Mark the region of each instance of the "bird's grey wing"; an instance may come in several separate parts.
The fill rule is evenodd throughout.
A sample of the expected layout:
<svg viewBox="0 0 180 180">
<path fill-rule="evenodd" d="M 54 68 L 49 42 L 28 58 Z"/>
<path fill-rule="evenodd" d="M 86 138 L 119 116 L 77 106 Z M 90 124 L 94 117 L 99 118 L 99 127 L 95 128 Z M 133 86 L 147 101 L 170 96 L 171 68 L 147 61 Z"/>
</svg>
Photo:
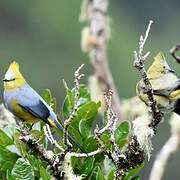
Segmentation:
<svg viewBox="0 0 180 180">
<path fill-rule="evenodd" d="M 50 116 L 50 112 L 48 108 L 42 100 L 42 99 L 30 86 L 26 86 L 22 88 L 18 94 L 18 102 L 21 107 L 25 110 L 32 114 L 34 116 L 38 118 L 43 120 L 44 121 L 49 124 L 48 120 L 46 119 Z"/>
<path fill-rule="evenodd" d="M 20 104 L 19 105 L 24 109 L 30 113 L 34 116 L 38 118 L 43 119 L 43 120 L 48 118 L 50 115 L 48 108 L 40 101 L 35 105 L 33 106 L 27 106 Z"/>
<path fill-rule="evenodd" d="M 153 94 L 156 95 L 161 96 L 165 96 L 165 97 L 169 96 L 171 91 L 165 90 L 153 90 Z"/>
<path fill-rule="evenodd" d="M 180 89 L 180 79 L 178 79 L 178 81 L 173 85 L 171 89 L 165 89 L 157 90 L 153 90 L 153 94 L 155 95 L 164 96 L 166 97 L 170 95 L 172 92 L 173 91 Z"/>
</svg>

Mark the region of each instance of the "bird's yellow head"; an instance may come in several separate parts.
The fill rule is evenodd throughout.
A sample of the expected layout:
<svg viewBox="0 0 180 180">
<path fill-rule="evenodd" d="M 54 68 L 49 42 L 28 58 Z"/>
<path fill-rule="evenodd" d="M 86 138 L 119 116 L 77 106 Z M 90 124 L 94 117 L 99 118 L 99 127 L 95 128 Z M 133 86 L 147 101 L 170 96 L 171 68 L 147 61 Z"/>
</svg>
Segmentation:
<svg viewBox="0 0 180 180">
<path fill-rule="evenodd" d="M 148 70 L 147 73 L 149 79 L 155 79 L 159 78 L 163 75 L 170 71 L 172 71 L 167 63 L 165 58 L 162 52 L 158 53 L 154 58 L 154 62 L 153 63 Z"/>
<path fill-rule="evenodd" d="M 12 89 L 18 88 L 24 85 L 26 82 L 19 70 L 19 65 L 18 63 L 14 61 L 14 62 L 11 63 L 7 71 L 3 80 L 4 82 L 4 90 L 7 91 L 14 90 Z"/>
</svg>

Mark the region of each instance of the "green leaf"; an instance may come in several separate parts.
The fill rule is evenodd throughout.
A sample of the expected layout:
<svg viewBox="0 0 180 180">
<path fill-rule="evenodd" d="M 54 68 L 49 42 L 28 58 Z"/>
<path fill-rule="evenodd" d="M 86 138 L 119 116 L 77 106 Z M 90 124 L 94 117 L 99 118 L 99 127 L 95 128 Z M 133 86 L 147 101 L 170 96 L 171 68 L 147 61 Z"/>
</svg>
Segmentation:
<svg viewBox="0 0 180 180">
<path fill-rule="evenodd" d="M 116 169 L 112 168 L 109 173 L 107 177 L 107 180 L 114 180 L 114 174 L 115 170 Z"/>
<path fill-rule="evenodd" d="M 10 145 L 5 148 L 7 149 L 11 152 L 16 154 L 20 156 L 21 155 L 18 150 L 16 146 L 13 144 L 14 145 Z"/>
<path fill-rule="evenodd" d="M 91 179 L 96 180 L 105 180 L 102 170 L 99 166 L 96 166 L 93 170 L 91 174 L 88 179 L 89 180 L 93 180 Z"/>
<path fill-rule="evenodd" d="M 56 113 L 57 109 L 57 101 L 55 97 L 54 96 L 51 100 L 51 101 L 50 105 L 55 113 Z"/>
<path fill-rule="evenodd" d="M 63 103 L 63 116 L 65 119 L 69 117 L 70 113 L 71 112 L 72 112 L 74 105 L 74 87 L 72 90 L 68 88 L 68 87 L 65 81 L 64 82 L 64 86 L 66 90 L 66 95 L 65 99 Z M 79 107 L 85 104 L 91 100 L 90 98 L 90 94 L 87 87 L 85 85 L 81 84 L 80 83 L 79 90 L 79 94 L 78 107 Z"/>
<path fill-rule="evenodd" d="M 1 177 L 5 177 L 6 175 L 7 170 L 11 171 L 11 170 L 13 167 L 15 163 L 18 158 L 17 154 L 11 152 L 4 147 L 0 145 L 0 175 L 1 179 L 4 179 Z"/>
<path fill-rule="evenodd" d="M 91 152 L 98 149 L 98 146 L 94 136 L 92 135 L 90 136 L 83 141 L 82 147 L 84 148 L 85 152 Z M 95 155 L 96 162 L 102 162 L 103 161 L 105 156 L 104 155 L 103 153 L 98 153 L 100 154 Z"/>
<path fill-rule="evenodd" d="M 70 125 L 68 130 L 70 131 L 68 131 L 73 140 L 78 144 L 81 145 L 83 141 L 82 142 L 82 138 L 78 130 L 76 129 L 78 128 L 73 128 L 75 127 L 71 125 L 71 127 Z"/>
<path fill-rule="evenodd" d="M 81 144 L 84 137 L 91 135 L 92 128 L 92 124 L 97 114 L 98 110 L 97 108 L 98 108 L 96 103 L 92 101 L 89 102 L 83 105 L 78 109 L 77 114 L 75 118 L 69 127 L 69 133 L 71 137 Z M 79 124 L 79 123 L 82 119 L 83 120 L 85 125 L 83 128 L 83 124 Z M 87 132 L 84 131 L 88 130 L 87 131 Z"/>
<path fill-rule="evenodd" d="M 92 170 L 94 166 L 95 158 L 93 157 L 87 157 L 89 158 L 85 158 L 83 165 L 82 164 L 81 174 L 87 175 L 87 177 Z"/>
<path fill-rule="evenodd" d="M 126 173 L 125 180 L 132 180 L 133 177 L 137 175 L 144 166 L 144 163 L 142 163 L 142 164 L 133 169 Z"/>
<path fill-rule="evenodd" d="M 14 137 L 14 142 L 18 151 L 21 156 L 26 157 L 28 153 L 27 151 L 28 151 L 27 145 L 19 139 L 19 138 L 21 134 L 19 132 L 15 132 Z"/>
<path fill-rule="evenodd" d="M 28 155 L 27 157 L 30 163 L 33 168 L 34 171 L 37 172 L 39 171 L 41 165 L 42 167 L 44 165 L 43 161 L 42 161 L 37 157 L 36 157 L 33 155 Z"/>
<path fill-rule="evenodd" d="M 13 144 L 13 140 L 1 129 L 0 130 L 0 145 L 6 147 L 6 146 L 11 145 Z"/>
<path fill-rule="evenodd" d="M 131 178 L 131 180 L 140 180 L 140 177 L 138 176 L 134 176 L 136 177 Z"/>
<path fill-rule="evenodd" d="M 91 124 L 93 121 L 92 117 L 93 118 L 95 118 L 98 112 L 98 108 L 99 108 L 95 102 L 93 101 L 91 101 L 83 105 L 78 109 L 76 119 L 78 119 L 78 123 L 81 119 L 85 119 L 90 121 L 89 122 L 87 122 Z"/>
<path fill-rule="evenodd" d="M 42 95 L 43 99 L 48 103 L 46 104 L 50 104 L 51 103 L 52 95 L 50 89 L 45 89 L 44 91 L 43 89 Z"/>
<path fill-rule="evenodd" d="M 43 98 L 47 103 L 48 104 L 50 105 L 54 112 L 56 112 L 56 107 L 57 105 L 56 98 L 52 97 L 52 93 L 51 93 L 50 89 L 46 89 L 42 92 L 42 96 Z"/>
<path fill-rule="evenodd" d="M 7 180 L 16 180 L 16 178 L 12 176 L 10 171 L 8 169 L 6 175 Z"/>
<path fill-rule="evenodd" d="M 98 147 L 94 136 L 91 136 L 89 137 L 83 141 L 83 147 L 85 148 L 86 152 L 90 152 L 96 150 Z"/>
<path fill-rule="evenodd" d="M 105 132 L 101 135 L 101 139 L 109 150 L 111 147 L 110 135 L 109 132 Z"/>
<path fill-rule="evenodd" d="M 95 160 L 95 158 L 93 157 L 82 158 L 72 157 L 71 160 L 71 164 L 75 173 L 78 174 L 85 175 L 83 176 L 88 176 L 91 172 L 94 166 Z"/>
<path fill-rule="evenodd" d="M 37 139 L 38 142 L 42 144 L 43 144 L 45 139 L 44 134 L 44 133 L 45 132 L 34 129 L 32 129 L 31 131 L 31 135 L 36 139 Z"/>
<path fill-rule="evenodd" d="M 64 119 L 67 119 L 72 111 L 74 106 L 74 95 L 72 91 L 68 88 L 66 83 L 64 81 L 65 86 L 64 84 L 66 91 L 66 96 L 63 103 L 62 110 Z"/>
<path fill-rule="evenodd" d="M 51 180 L 52 179 L 51 176 L 47 170 L 42 166 L 40 168 L 40 176 L 42 179 L 43 180 Z"/>
<path fill-rule="evenodd" d="M 90 93 L 88 89 L 84 84 L 80 84 L 79 91 L 79 97 L 78 106 L 80 106 L 90 101 L 91 100 L 90 95 Z M 74 88 L 72 91 L 74 92 Z"/>
<path fill-rule="evenodd" d="M 91 127 L 88 123 L 86 119 L 82 119 L 79 123 L 79 130 L 83 138 L 88 137 L 92 134 L 91 131 L 92 131 Z"/>
<path fill-rule="evenodd" d="M 79 93 L 78 109 L 75 117 L 68 129 L 69 131 L 70 136 L 75 140 L 75 142 L 81 145 L 83 140 L 89 136 L 91 135 L 92 127 L 93 122 L 98 112 L 98 109 L 100 104 L 92 101 L 90 101 L 90 95 L 86 86 L 84 85 L 80 85 Z M 66 91 L 67 94 L 64 101 L 63 106 L 63 116 L 64 118 L 68 118 L 74 107 L 74 89 L 72 90 L 70 90 L 65 82 L 64 83 L 64 84 Z"/>
<path fill-rule="evenodd" d="M 125 144 L 127 140 L 129 132 L 130 126 L 128 121 L 123 121 L 125 122 L 122 122 L 116 130 L 115 134 L 115 138 L 117 143 L 119 146 L 119 147 L 123 147 Z"/>
<path fill-rule="evenodd" d="M 19 158 L 16 162 L 13 169 L 12 170 L 11 174 L 17 179 L 20 180 L 33 180 L 34 178 L 34 172 L 32 167 L 30 163 L 28 163 L 30 162 L 22 158 Z"/>
<path fill-rule="evenodd" d="M 16 131 L 16 123 L 14 122 L 15 123 L 11 123 L 4 127 L 3 130 L 11 139 L 13 139 L 15 131 Z"/>
</svg>

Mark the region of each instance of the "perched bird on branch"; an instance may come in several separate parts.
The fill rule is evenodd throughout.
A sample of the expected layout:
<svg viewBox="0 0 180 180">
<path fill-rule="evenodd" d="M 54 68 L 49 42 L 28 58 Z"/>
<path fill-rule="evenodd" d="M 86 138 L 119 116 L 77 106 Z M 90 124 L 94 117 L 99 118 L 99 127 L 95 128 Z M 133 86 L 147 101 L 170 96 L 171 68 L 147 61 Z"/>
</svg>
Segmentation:
<svg viewBox="0 0 180 180">
<path fill-rule="evenodd" d="M 19 70 L 19 66 L 18 63 L 14 62 L 10 64 L 8 71 L 7 71 L 3 80 L 4 82 L 4 99 L 5 107 L 9 110 L 16 116 L 22 120 L 30 124 L 33 124 L 38 121 L 41 120 L 48 124 L 52 127 L 57 127 L 62 130 L 64 130 L 63 129 L 61 125 L 58 121 L 56 114 L 54 113 L 52 109 L 42 98 L 35 90 L 31 88 L 22 75 Z"/>
<path fill-rule="evenodd" d="M 174 71 L 170 68 L 165 59 L 164 55 L 160 52 L 154 59 L 153 63 L 150 67 L 147 72 L 147 75 L 149 79 L 152 86 L 154 96 L 157 102 L 158 107 L 161 111 L 165 113 L 173 111 L 180 115 L 180 79 L 176 76 Z M 143 80 L 140 80 L 137 85 L 136 89 L 137 93 L 141 100 L 145 102 L 148 105 L 147 91 L 145 86 Z"/>
</svg>

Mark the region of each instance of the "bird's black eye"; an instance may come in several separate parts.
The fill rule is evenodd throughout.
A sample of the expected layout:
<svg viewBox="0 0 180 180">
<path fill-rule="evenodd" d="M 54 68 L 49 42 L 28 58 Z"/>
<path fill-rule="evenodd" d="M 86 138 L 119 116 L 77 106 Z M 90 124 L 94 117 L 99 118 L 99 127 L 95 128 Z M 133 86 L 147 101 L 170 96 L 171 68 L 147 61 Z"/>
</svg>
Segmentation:
<svg viewBox="0 0 180 180">
<path fill-rule="evenodd" d="M 16 79 L 14 78 L 11 80 L 14 81 Z"/>
<path fill-rule="evenodd" d="M 164 69 L 167 67 L 163 66 Z"/>
</svg>

